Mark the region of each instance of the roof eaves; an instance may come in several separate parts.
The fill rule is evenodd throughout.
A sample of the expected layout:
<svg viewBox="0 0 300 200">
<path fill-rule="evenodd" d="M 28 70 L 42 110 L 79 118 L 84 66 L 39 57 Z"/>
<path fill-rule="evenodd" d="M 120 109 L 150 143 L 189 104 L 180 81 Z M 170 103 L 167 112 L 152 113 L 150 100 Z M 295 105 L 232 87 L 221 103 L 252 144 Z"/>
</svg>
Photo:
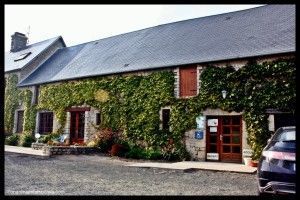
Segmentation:
<svg viewBox="0 0 300 200">
<path fill-rule="evenodd" d="M 266 54 L 263 54 L 250 56 L 244 57 L 234 57 L 226 59 L 213 60 L 209 60 L 200 62 L 187 63 L 183 63 L 174 65 L 165 66 L 157 67 L 159 66 L 154 66 L 144 69 L 138 69 L 123 71 L 116 72 L 110 73 L 96 74 L 78 77 L 68 78 L 64 79 L 60 79 L 52 81 L 41 82 L 28 84 L 22 84 L 21 82 L 16 86 L 21 87 L 25 87 L 37 85 L 61 82 L 62 81 L 70 81 L 78 79 L 82 79 L 95 77 L 100 76 L 114 75 L 126 73 L 135 72 L 143 70 L 144 71 L 151 70 L 166 69 L 180 66 L 192 64 L 205 64 L 211 62 L 219 62 L 231 60 L 241 59 L 245 59 L 254 58 L 260 56 L 267 56 L 274 55 L 291 53 L 295 53 L 295 51 L 286 51 L 282 52 Z"/>
</svg>

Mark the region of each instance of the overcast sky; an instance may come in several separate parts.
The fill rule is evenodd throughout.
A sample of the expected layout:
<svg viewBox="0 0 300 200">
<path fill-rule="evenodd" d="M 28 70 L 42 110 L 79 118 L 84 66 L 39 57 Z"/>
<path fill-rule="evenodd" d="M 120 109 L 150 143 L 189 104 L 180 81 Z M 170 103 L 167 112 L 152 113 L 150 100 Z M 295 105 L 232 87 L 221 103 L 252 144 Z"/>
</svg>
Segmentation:
<svg viewBox="0 0 300 200">
<path fill-rule="evenodd" d="M 5 5 L 5 51 L 10 51 L 11 35 L 15 32 L 19 32 L 27 34 L 30 25 L 29 38 L 30 44 L 58 36 L 62 36 L 67 46 L 71 46 L 111 36 L 167 23 L 200 17 L 257 7 L 263 5 L 235 5 L 200 5 L 196 5 Z"/>
</svg>

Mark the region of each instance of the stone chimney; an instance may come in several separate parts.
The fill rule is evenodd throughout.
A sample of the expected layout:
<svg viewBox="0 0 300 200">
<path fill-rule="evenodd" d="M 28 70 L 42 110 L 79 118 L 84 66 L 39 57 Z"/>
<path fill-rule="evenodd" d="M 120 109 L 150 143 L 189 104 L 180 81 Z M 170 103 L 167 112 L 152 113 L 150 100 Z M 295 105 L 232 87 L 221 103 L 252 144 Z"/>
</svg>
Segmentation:
<svg viewBox="0 0 300 200">
<path fill-rule="evenodd" d="M 24 48 L 25 46 L 26 48 L 27 41 L 28 39 L 25 34 L 19 33 L 20 32 L 16 32 L 10 37 L 12 38 L 11 41 L 11 50 L 9 51 L 14 52 L 16 52 Z"/>
</svg>

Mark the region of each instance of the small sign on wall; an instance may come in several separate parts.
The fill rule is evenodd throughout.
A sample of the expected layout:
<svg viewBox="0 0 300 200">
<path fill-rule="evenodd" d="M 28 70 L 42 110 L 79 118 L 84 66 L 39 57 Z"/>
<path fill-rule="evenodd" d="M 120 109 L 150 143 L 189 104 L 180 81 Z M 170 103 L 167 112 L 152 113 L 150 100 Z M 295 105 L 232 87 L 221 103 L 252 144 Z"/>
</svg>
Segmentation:
<svg viewBox="0 0 300 200">
<path fill-rule="evenodd" d="M 199 115 L 196 119 L 197 129 L 204 129 L 205 127 L 205 116 L 200 115 L 200 117 Z"/>
<path fill-rule="evenodd" d="M 209 119 L 207 120 L 208 126 L 218 126 L 218 119 Z"/>
<path fill-rule="evenodd" d="M 242 151 L 243 157 L 251 157 L 253 151 L 250 149 L 243 149 L 243 153 Z"/>
<path fill-rule="evenodd" d="M 202 138 L 203 140 L 203 131 L 201 130 L 197 130 L 199 131 L 195 131 L 195 139 L 201 140 Z"/>
<path fill-rule="evenodd" d="M 210 127 L 210 130 L 208 131 L 213 132 L 217 132 L 217 127 Z"/>
<path fill-rule="evenodd" d="M 217 153 L 207 153 L 207 160 L 219 160 L 219 154 Z"/>
</svg>

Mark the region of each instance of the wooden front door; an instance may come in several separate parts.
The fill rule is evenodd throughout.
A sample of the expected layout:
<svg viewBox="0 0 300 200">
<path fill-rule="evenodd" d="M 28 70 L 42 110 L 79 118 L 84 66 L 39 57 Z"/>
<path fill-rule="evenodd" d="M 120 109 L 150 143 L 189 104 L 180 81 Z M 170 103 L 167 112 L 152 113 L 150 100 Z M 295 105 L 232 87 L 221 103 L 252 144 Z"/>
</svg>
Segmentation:
<svg viewBox="0 0 300 200">
<path fill-rule="evenodd" d="M 70 140 L 71 144 L 74 143 L 83 143 L 84 139 L 85 118 L 85 112 L 83 111 L 73 111 L 69 113 L 71 113 L 70 124 Z"/>
<path fill-rule="evenodd" d="M 209 117 L 206 119 L 217 119 L 218 122 L 216 126 L 209 126 L 208 122 L 206 131 L 207 135 L 207 153 L 219 153 L 219 161 L 228 162 L 233 162 L 242 163 L 242 121 L 241 116 L 216 116 L 214 117 Z"/>
</svg>

